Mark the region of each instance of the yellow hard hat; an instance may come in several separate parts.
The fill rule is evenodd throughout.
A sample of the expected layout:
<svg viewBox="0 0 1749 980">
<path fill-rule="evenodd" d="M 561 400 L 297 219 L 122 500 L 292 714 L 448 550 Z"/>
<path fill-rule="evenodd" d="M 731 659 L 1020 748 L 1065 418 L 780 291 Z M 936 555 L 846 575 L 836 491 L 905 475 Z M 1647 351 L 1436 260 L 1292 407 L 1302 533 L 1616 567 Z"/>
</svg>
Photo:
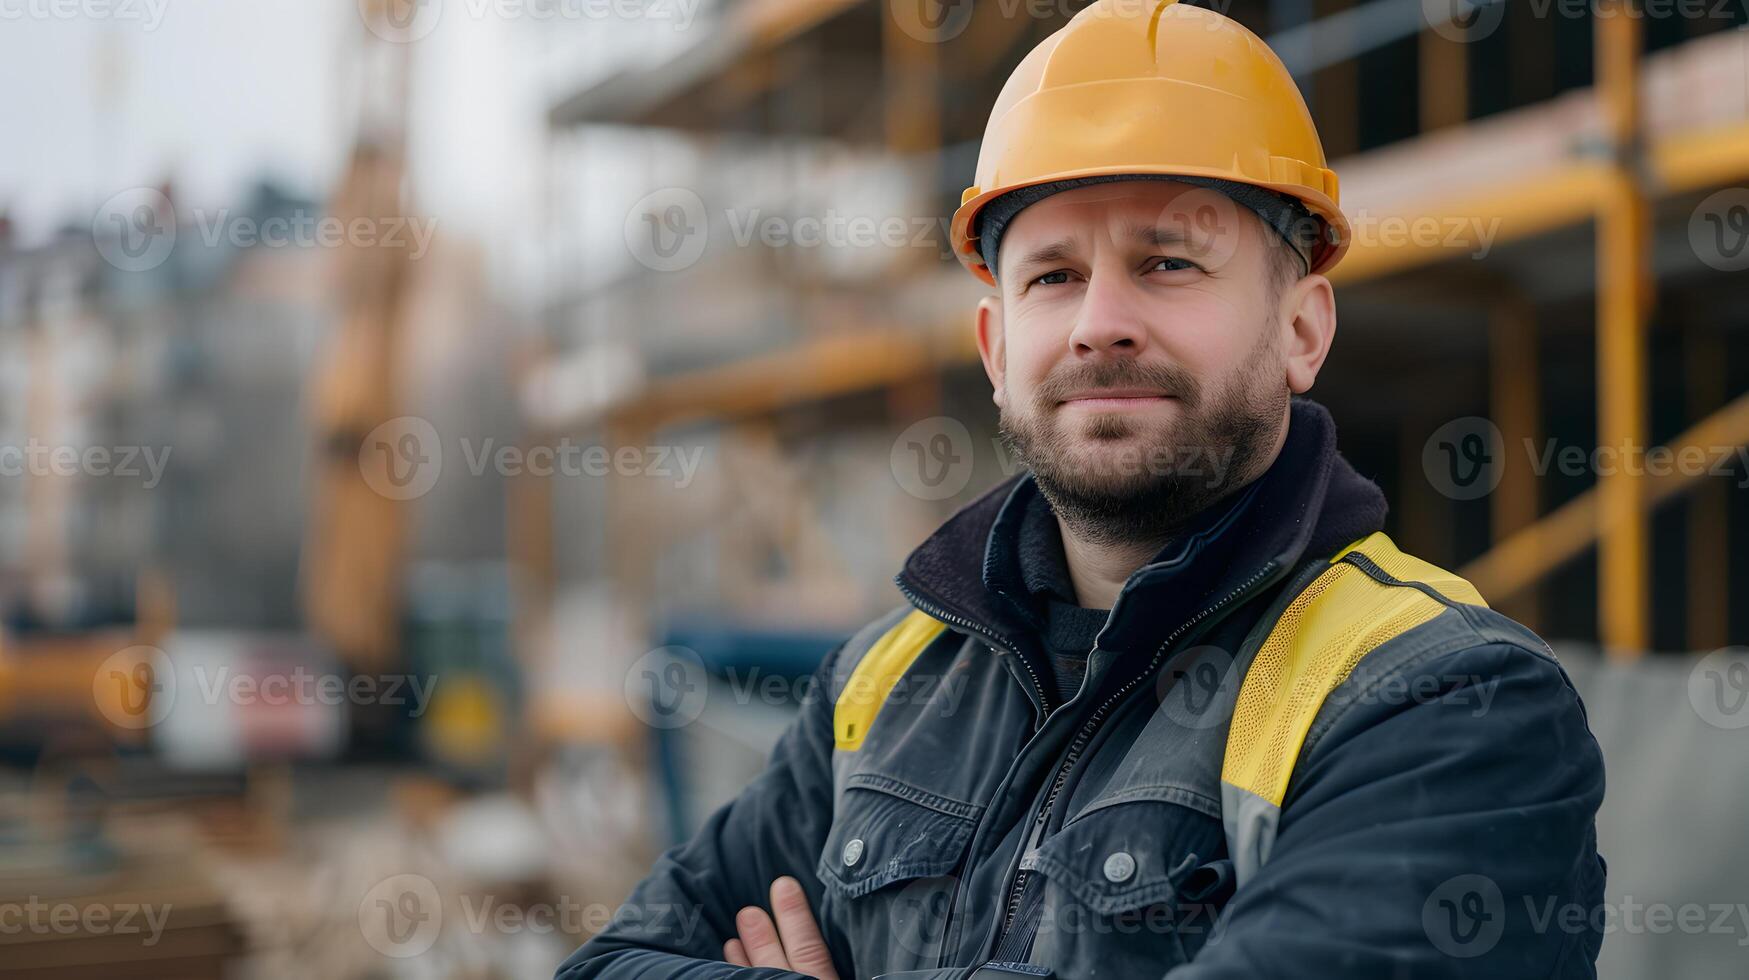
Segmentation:
<svg viewBox="0 0 1749 980">
<path fill-rule="evenodd" d="M 980 151 L 974 185 L 966 189 L 951 224 L 952 245 L 961 262 L 987 284 L 995 285 L 975 237 L 977 215 L 990 201 L 1018 188 L 1078 178 L 1125 174 L 1183 176 L 1229 181 L 1263 188 L 1297 199 L 1323 226 L 1308 261 L 1312 273 L 1333 268 L 1349 244 L 1350 228 L 1339 207 L 1337 175 L 1328 168 L 1316 129 L 1291 74 L 1263 41 L 1240 24 L 1216 12 L 1167 0 L 1096 0 L 1031 51 L 1010 76 L 993 106 Z"/>
</svg>

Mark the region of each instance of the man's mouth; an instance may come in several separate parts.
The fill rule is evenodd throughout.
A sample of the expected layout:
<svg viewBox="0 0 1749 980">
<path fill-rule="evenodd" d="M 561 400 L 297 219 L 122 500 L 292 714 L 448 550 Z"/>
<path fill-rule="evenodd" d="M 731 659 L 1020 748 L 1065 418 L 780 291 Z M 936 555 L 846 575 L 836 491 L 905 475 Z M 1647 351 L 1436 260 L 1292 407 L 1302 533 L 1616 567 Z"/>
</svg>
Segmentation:
<svg viewBox="0 0 1749 980">
<path fill-rule="evenodd" d="M 1149 407 L 1172 399 L 1171 395 L 1157 389 L 1135 388 L 1109 388 L 1088 390 L 1070 395 L 1060 403 L 1064 406 L 1103 410 L 1117 410 Z"/>
</svg>

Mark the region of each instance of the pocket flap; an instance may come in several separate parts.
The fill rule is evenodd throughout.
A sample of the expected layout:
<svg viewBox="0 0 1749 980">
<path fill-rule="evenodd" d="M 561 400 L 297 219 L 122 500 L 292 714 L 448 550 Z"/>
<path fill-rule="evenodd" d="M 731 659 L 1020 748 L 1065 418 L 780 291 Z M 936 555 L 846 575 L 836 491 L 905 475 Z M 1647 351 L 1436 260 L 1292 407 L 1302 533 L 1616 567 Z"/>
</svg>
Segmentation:
<svg viewBox="0 0 1749 980">
<path fill-rule="evenodd" d="M 848 898 L 855 898 L 899 880 L 947 875 L 957 869 L 972 834 L 979 807 L 931 794 L 892 779 L 859 777 L 846 789 L 819 860 L 817 874 L 826 887 Z"/>
<path fill-rule="evenodd" d="M 1213 867 L 1225 842 L 1218 822 L 1173 803 L 1144 799 L 1100 807 L 1072 820 L 1023 861 L 1021 865 L 1056 881 L 1092 911 L 1109 916 L 1161 902 L 1175 902 L 1202 888 L 1200 869 Z"/>
</svg>

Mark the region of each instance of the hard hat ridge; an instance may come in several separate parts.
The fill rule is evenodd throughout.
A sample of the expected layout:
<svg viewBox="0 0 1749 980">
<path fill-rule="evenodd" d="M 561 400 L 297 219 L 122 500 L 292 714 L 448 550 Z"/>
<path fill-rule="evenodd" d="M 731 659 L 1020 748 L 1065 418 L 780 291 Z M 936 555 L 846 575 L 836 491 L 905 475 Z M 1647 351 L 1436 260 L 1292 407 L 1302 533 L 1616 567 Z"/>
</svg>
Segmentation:
<svg viewBox="0 0 1749 980">
<path fill-rule="evenodd" d="M 1349 245 L 1350 227 L 1339 206 L 1338 176 L 1329 169 L 1311 116 L 1290 73 L 1263 41 L 1236 22 L 1214 11 L 1169 1 L 1095 0 L 1023 58 L 998 95 L 985 130 L 973 184 L 966 188 L 949 227 L 955 254 L 980 280 L 993 285 L 993 246 L 987 259 L 980 236 L 999 231 L 1011 220 L 977 221 L 992 203 L 1021 188 L 1094 178 L 1174 177 L 1223 182 L 1283 195 L 1302 206 L 1311 219 L 1282 224 L 1263 218 L 1297 246 L 1304 245 L 1309 271 L 1322 272 L 1334 266 Z M 1261 215 L 1256 203 L 1273 212 L 1268 197 L 1234 198 Z"/>
</svg>

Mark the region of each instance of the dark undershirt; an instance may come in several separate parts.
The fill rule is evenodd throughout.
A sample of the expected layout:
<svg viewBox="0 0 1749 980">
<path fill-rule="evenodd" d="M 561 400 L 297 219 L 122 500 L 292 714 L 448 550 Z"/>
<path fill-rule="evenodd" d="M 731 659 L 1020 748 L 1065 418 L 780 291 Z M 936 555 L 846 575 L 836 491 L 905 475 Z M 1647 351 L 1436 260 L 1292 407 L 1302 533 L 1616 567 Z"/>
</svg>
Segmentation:
<svg viewBox="0 0 1749 980">
<path fill-rule="evenodd" d="M 1079 690 L 1086 672 L 1089 658 L 1096 636 L 1106 623 L 1109 613 L 1108 609 L 1091 609 L 1053 599 L 1048 599 L 1048 624 L 1046 632 L 1046 642 L 1057 692 L 1057 704 L 1068 703 Z"/>
<path fill-rule="evenodd" d="M 1049 660 L 1059 706 L 1068 702 L 1080 691 L 1095 640 L 1108 621 L 1111 610 L 1084 608 L 1078 604 L 1076 591 L 1069 572 L 1058 522 L 1043 493 L 1034 493 L 1027 502 L 1019 528 L 1019 557 L 1021 573 Z M 1172 536 L 1148 563 L 1158 562 L 1181 548 L 1184 536 L 1226 520 L 1232 509 L 1251 497 L 1249 492 L 1230 496 L 1200 516 L 1180 534 Z"/>
<path fill-rule="evenodd" d="M 1020 558 L 1023 579 L 1043 623 L 1042 635 L 1052 672 L 1057 704 L 1067 703 L 1079 691 L 1094 642 L 1109 617 L 1109 609 L 1088 609 L 1078 604 L 1055 516 L 1041 493 L 1030 499 L 1020 525 Z"/>
</svg>

